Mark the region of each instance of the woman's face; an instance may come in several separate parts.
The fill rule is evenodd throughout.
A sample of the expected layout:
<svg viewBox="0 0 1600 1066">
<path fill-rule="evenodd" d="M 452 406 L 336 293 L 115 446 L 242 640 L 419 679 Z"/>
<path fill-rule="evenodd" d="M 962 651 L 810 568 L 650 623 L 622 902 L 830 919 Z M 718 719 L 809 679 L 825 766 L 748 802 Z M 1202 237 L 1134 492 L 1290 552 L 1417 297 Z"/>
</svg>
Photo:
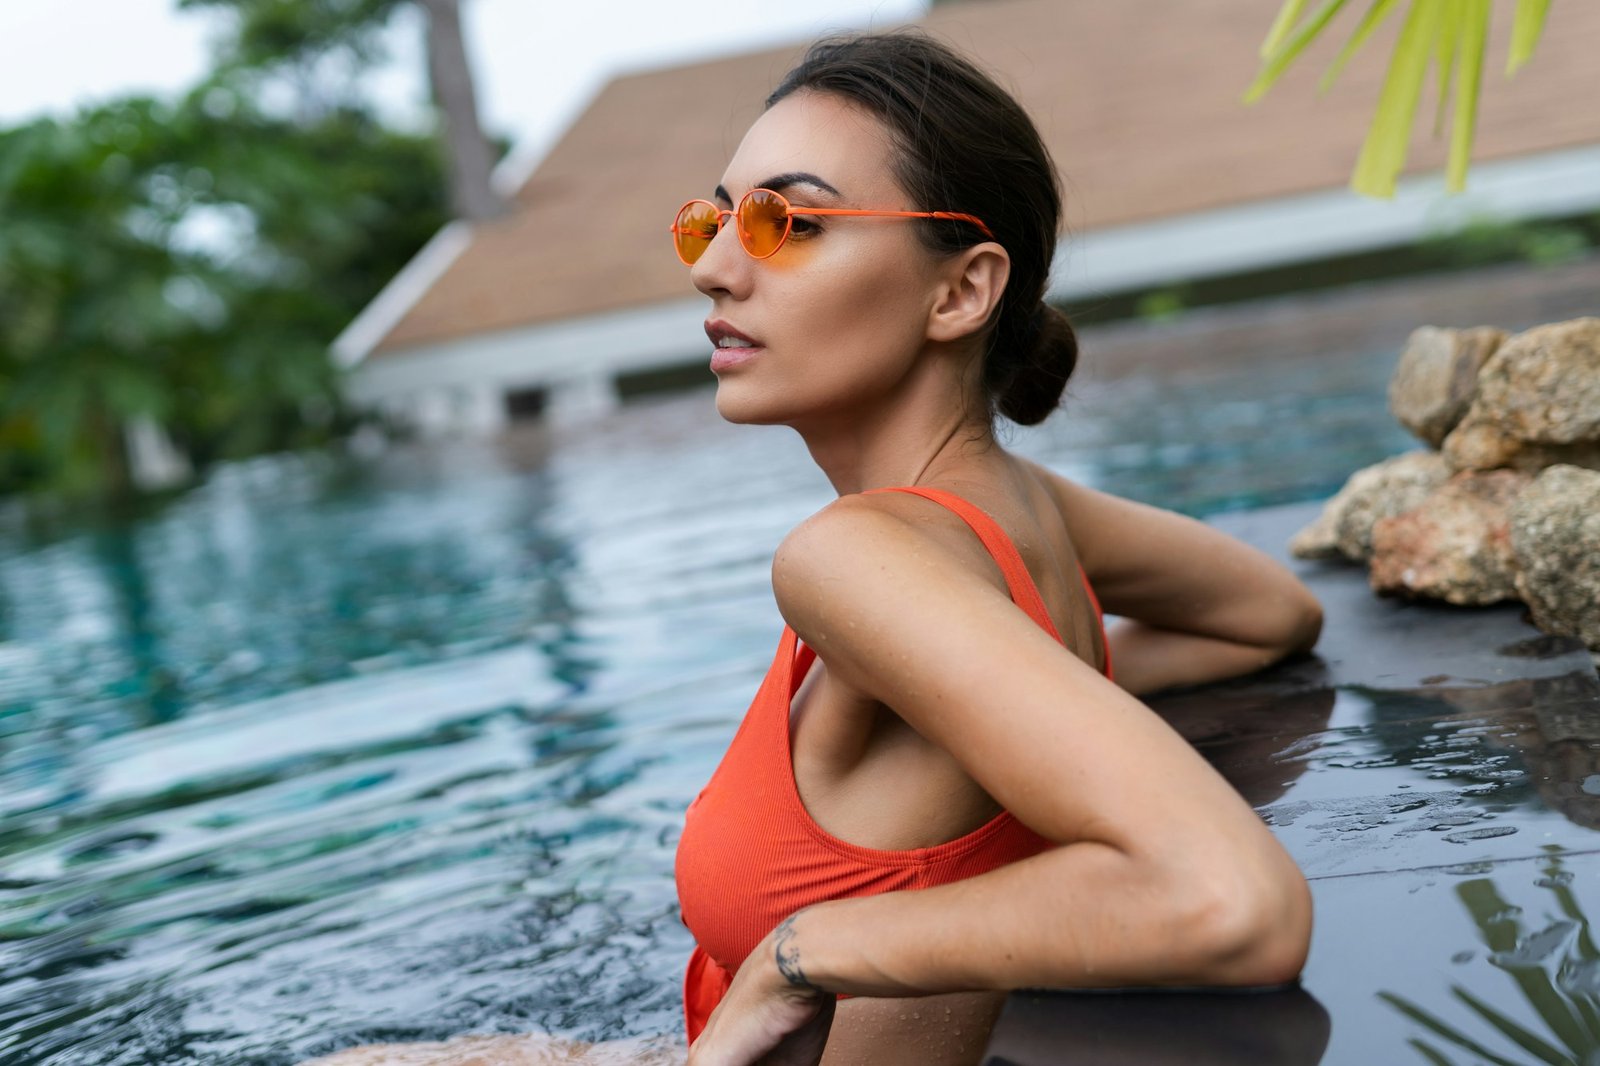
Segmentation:
<svg viewBox="0 0 1600 1066">
<path fill-rule="evenodd" d="M 751 187 L 774 188 L 789 200 L 796 214 L 788 241 L 772 256 L 758 261 L 744 252 L 731 217 L 690 271 L 695 288 L 711 298 L 707 329 L 720 322 L 756 344 L 753 358 L 714 370 L 718 378 L 717 409 L 727 421 L 790 425 L 860 410 L 881 399 L 903 379 L 924 346 L 929 311 L 935 301 L 937 258 L 917 241 L 914 219 L 852 216 L 803 217 L 804 207 L 917 210 L 890 174 L 890 135 L 876 118 L 837 95 L 801 90 L 782 99 L 754 122 L 727 167 L 713 201 L 732 209 Z"/>
</svg>

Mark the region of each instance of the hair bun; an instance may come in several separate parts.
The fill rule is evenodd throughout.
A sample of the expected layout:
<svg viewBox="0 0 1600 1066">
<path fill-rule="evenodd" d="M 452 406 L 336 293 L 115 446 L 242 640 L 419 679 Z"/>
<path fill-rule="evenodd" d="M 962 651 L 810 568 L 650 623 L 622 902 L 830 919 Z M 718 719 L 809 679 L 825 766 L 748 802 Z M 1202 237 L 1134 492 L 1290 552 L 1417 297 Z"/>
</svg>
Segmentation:
<svg viewBox="0 0 1600 1066">
<path fill-rule="evenodd" d="M 1028 326 L 1025 335 L 1016 338 L 1019 350 L 1014 361 L 1008 361 L 1010 372 L 1004 381 L 996 383 L 997 403 L 1000 413 L 1020 425 L 1037 425 L 1059 406 L 1066 384 L 1076 366 L 1079 350 L 1076 332 L 1069 319 L 1062 311 L 1042 301 L 1027 319 Z"/>
</svg>

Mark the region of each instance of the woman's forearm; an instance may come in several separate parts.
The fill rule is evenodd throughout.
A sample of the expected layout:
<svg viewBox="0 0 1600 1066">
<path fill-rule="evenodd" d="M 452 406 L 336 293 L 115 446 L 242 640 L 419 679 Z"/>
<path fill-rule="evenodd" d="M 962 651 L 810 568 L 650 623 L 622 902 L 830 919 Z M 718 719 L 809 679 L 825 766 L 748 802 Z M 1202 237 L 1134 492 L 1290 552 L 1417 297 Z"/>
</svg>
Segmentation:
<svg viewBox="0 0 1600 1066">
<path fill-rule="evenodd" d="M 967 880 L 931 888 L 821 903 L 801 910 L 777 929 L 767 942 L 788 981 L 855 995 L 897 997 L 975 990 L 1172 985 L 1262 985 L 1290 980 L 1300 972 L 1309 938 L 1311 902 L 1302 877 L 1285 855 L 1244 860 L 1213 892 L 1202 889 L 1206 877 L 1197 870 L 1186 884 L 1162 884 L 1121 851 L 1103 843 L 1068 844 Z"/>
<path fill-rule="evenodd" d="M 1313 646 L 1320 631 L 1320 618 L 1295 640 L 1277 648 L 1249 645 L 1207 636 L 1156 627 L 1131 618 L 1117 618 L 1106 630 L 1116 684 L 1132 695 L 1139 696 L 1178 686 L 1196 685 L 1242 676 L 1269 667 L 1293 652 Z"/>
</svg>

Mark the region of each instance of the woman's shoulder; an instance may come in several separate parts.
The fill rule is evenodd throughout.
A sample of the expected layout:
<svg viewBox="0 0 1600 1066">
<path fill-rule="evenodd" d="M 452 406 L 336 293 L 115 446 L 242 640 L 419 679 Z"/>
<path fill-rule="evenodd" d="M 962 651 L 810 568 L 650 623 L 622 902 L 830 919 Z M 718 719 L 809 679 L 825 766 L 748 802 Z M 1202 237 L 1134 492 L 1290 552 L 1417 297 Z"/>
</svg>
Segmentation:
<svg viewBox="0 0 1600 1066">
<path fill-rule="evenodd" d="M 964 518 L 944 500 L 933 500 L 913 492 L 887 491 L 845 494 L 833 500 L 794 527 L 780 544 L 774 558 L 775 583 L 786 565 L 809 565 L 827 569 L 840 562 L 839 555 L 877 554 L 881 565 L 895 566 L 901 559 L 930 558 L 942 566 L 957 565 L 968 571 L 987 575 L 993 568 L 986 564 L 988 554 Z M 956 508 L 967 502 L 989 515 L 1013 509 L 1014 505 L 1004 505 L 992 488 L 986 492 L 977 484 L 952 481 L 921 486 L 957 498 Z M 1001 521 L 1003 531 L 1010 521 Z"/>
<path fill-rule="evenodd" d="M 774 583 L 791 569 L 805 568 L 808 578 L 817 576 L 813 568 L 826 568 L 844 561 L 847 556 L 873 555 L 887 561 L 935 544 L 941 539 L 936 531 L 937 516 L 928 513 L 940 509 L 908 492 L 850 493 L 834 499 L 793 527 L 780 543 L 773 557 Z"/>
<path fill-rule="evenodd" d="M 824 614 L 860 592 L 865 570 L 904 582 L 944 584 L 956 574 L 983 574 L 983 565 L 973 554 L 983 552 L 958 515 L 916 494 L 897 492 L 847 494 L 836 498 L 795 526 L 782 540 L 773 555 L 772 582 L 781 612 L 788 618 L 793 614 Z"/>
<path fill-rule="evenodd" d="M 1023 612 L 1017 610 L 1004 573 L 959 516 L 911 493 L 879 493 L 839 497 L 796 526 L 784 539 L 773 556 L 772 586 L 779 610 L 788 626 L 827 663 L 829 674 L 852 691 L 891 707 L 916 728 L 923 708 L 917 701 L 951 682 L 950 671 L 962 672 L 965 660 L 989 661 L 1000 651 L 1031 644 L 1040 655 L 1056 641 Z M 901 497 L 922 509 L 913 512 L 885 497 Z M 929 688 L 907 687 L 908 679 L 921 679 Z"/>
</svg>

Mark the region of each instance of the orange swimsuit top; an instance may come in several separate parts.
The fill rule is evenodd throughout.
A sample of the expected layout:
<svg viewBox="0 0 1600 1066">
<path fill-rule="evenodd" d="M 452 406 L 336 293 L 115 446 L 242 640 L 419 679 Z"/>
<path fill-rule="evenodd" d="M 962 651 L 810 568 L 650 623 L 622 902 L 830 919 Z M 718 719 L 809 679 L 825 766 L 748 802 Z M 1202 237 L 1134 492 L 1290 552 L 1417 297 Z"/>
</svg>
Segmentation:
<svg viewBox="0 0 1600 1066">
<path fill-rule="evenodd" d="M 797 634 L 785 624 L 775 656 L 720 765 L 689 807 L 676 854 L 675 873 L 682 918 L 697 940 L 685 974 L 684 1003 L 688 1040 L 696 1039 L 745 958 L 772 929 L 802 907 L 821 901 L 928 887 L 968 878 L 1053 847 L 1005 810 L 965 836 L 931 847 L 895 851 L 862 847 L 834 837 L 812 820 L 799 797 L 793 774 L 789 717 L 792 698 L 816 654 L 802 643 L 796 656 Z M 867 492 L 909 491 L 940 503 L 966 520 L 1002 569 L 1013 601 L 1055 639 L 1061 639 L 1017 550 L 1000 526 L 980 509 L 953 493 L 922 487 L 884 487 Z M 1104 635 L 1103 613 L 1080 563 L 1079 568 Z M 1105 676 L 1112 677 L 1108 646 Z"/>
</svg>

